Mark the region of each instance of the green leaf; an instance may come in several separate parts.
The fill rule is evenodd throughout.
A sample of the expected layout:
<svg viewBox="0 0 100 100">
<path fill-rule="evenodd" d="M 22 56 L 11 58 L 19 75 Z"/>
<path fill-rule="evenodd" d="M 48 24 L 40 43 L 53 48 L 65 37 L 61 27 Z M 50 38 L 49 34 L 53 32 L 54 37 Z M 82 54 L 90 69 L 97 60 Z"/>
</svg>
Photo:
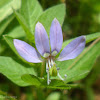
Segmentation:
<svg viewBox="0 0 100 100">
<path fill-rule="evenodd" d="M 24 81 L 30 84 L 31 85 L 40 86 L 41 84 L 40 80 L 35 76 L 33 75 L 26 74 L 21 77 L 23 81 Z"/>
<path fill-rule="evenodd" d="M 99 68 L 100 64 L 100 55 L 96 60 L 93 66 L 93 68 L 90 74 L 86 77 L 85 82 L 86 85 L 90 87 L 94 84 L 94 83 L 99 77 L 100 72 Z"/>
<path fill-rule="evenodd" d="M 26 25 L 25 19 L 20 15 L 22 14 L 20 14 L 14 10 L 13 10 L 16 17 L 20 24 L 24 30 L 28 39 L 33 42 L 34 42 L 34 37 L 29 29 L 27 23 Z"/>
<path fill-rule="evenodd" d="M 0 23 L 2 21 L 7 17 L 13 13 L 12 7 L 17 10 L 18 9 L 20 8 L 21 4 L 21 0 L 0 0 Z"/>
<path fill-rule="evenodd" d="M 31 42 L 34 42 L 34 36 L 32 35 L 33 33 L 33 27 L 34 29 L 33 25 L 34 26 L 36 21 L 38 17 L 38 15 L 39 17 L 42 12 L 42 9 L 40 5 L 37 0 L 22 0 L 22 5 L 21 6 L 20 13 L 19 13 L 14 10 L 14 13 L 21 26 L 22 26 L 28 38 Z"/>
<path fill-rule="evenodd" d="M 77 85 L 76 84 L 72 85 L 74 84 L 65 84 L 63 81 L 59 80 L 54 80 L 56 79 L 51 80 L 51 82 L 48 86 L 47 84 L 47 80 L 42 78 L 37 77 L 33 75 L 25 74 L 26 75 L 22 75 L 22 80 L 28 83 L 30 84 L 28 85 L 32 85 L 37 86 L 42 88 L 46 88 L 59 89 L 69 89 L 73 87 L 77 87 Z"/>
<path fill-rule="evenodd" d="M 21 26 L 17 26 L 11 30 L 7 35 L 14 38 L 20 38 L 25 37 L 25 33 Z"/>
<path fill-rule="evenodd" d="M 92 44 L 85 50 L 84 50 L 82 54 L 75 59 L 66 61 L 60 62 L 57 63 L 58 67 L 60 67 L 61 70 L 59 71 L 62 76 L 64 76 L 65 73 L 67 76 L 66 82 L 75 81 L 83 78 L 90 72 L 97 57 L 98 56 L 100 55 L 100 50 L 99 52 L 100 48 L 100 42 L 98 42 L 99 40 L 98 38 L 97 40 L 92 43 L 94 44 Z"/>
<path fill-rule="evenodd" d="M 25 74 L 32 74 L 36 75 L 36 74 L 33 68 L 30 66 L 26 64 L 24 64 L 22 65 L 20 61 L 16 61 L 13 59 L 9 57 L 6 57 L 0 56 L 0 73 L 1 73 L 7 77 L 9 79 L 16 84 L 20 86 L 25 86 L 30 85 L 28 83 L 24 82 L 21 78 L 22 75 Z"/>
<path fill-rule="evenodd" d="M 0 0 L 0 8 L 1 8 L 7 4 L 8 3 L 12 1 L 10 0 Z"/>
<path fill-rule="evenodd" d="M 14 16 L 11 16 L 7 18 L 0 23 L 0 36 L 2 34 L 11 21 L 13 20 Z"/>
<path fill-rule="evenodd" d="M 38 23 L 38 21 L 42 23 L 46 30 L 49 35 L 49 33 L 51 24 L 54 18 L 57 18 L 61 25 L 62 25 L 64 20 L 65 14 L 65 4 L 59 4 L 59 5 L 52 7 L 43 12 L 39 17 L 37 21 Z"/>
<path fill-rule="evenodd" d="M 3 41 L 5 40 L 1 39 L 0 40 L 0 54 L 1 56 L 4 51 L 5 51 L 6 47 L 5 43 L 7 43 Z"/>
<path fill-rule="evenodd" d="M 100 37 L 100 32 L 96 32 L 98 33 L 89 34 L 91 35 L 86 35 L 86 43 L 88 43 L 94 40 L 95 40 L 95 39 Z"/>
<path fill-rule="evenodd" d="M 88 43 L 94 40 L 95 40 L 95 39 L 100 37 L 100 32 L 96 33 L 94 33 L 89 35 L 85 35 L 86 37 L 86 43 Z M 62 44 L 62 48 L 63 48 L 73 40 L 75 39 L 76 38 L 64 41 L 63 46 Z"/>
<path fill-rule="evenodd" d="M 35 23 L 37 18 L 41 15 L 43 11 L 42 8 L 37 0 L 22 0 L 22 5 L 21 6 L 20 13 L 25 20 L 26 23 L 31 32 L 32 34 L 33 32 L 33 27 Z M 27 9 L 26 10 L 26 8 L 27 8 Z"/>
<path fill-rule="evenodd" d="M 62 95 L 58 92 L 52 92 L 47 98 L 46 100 L 60 100 L 60 95 Z"/>
<path fill-rule="evenodd" d="M 14 52 L 19 58 L 23 59 L 18 53 L 15 47 L 14 48 L 13 38 L 10 37 L 5 35 L 3 36 L 6 41 Z"/>
</svg>

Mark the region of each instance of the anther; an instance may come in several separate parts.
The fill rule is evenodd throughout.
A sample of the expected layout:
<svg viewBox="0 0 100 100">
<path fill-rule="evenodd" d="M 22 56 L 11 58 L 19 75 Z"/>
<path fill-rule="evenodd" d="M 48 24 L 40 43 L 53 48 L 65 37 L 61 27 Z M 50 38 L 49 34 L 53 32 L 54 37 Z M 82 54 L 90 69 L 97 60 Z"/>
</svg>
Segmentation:
<svg viewBox="0 0 100 100">
<path fill-rule="evenodd" d="M 45 69 L 47 70 L 48 71 L 49 71 L 49 67 Z"/>
<path fill-rule="evenodd" d="M 67 76 L 65 73 L 64 77 L 66 78 Z"/>
<path fill-rule="evenodd" d="M 67 76 L 65 73 L 64 78 L 65 76 L 64 82 L 66 80 Z"/>
<path fill-rule="evenodd" d="M 51 83 L 51 80 L 49 80 L 49 83 Z"/>
<path fill-rule="evenodd" d="M 59 69 L 61 68 L 57 67 L 57 71 L 61 70 Z"/>
<path fill-rule="evenodd" d="M 58 77 L 63 81 L 65 80 L 61 77 L 59 73 L 58 72 Z"/>
</svg>

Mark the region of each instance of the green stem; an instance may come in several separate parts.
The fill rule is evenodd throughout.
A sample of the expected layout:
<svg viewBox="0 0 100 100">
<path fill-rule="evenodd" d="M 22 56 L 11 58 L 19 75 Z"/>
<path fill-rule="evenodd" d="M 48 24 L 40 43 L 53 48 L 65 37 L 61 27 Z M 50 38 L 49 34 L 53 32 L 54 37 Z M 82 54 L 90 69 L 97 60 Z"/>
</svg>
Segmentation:
<svg viewBox="0 0 100 100">
<path fill-rule="evenodd" d="M 41 72 L 40 77 L 43 77 L 45 69 L 45 61 L 43 61 L 41 69 Z"/>
</svg>

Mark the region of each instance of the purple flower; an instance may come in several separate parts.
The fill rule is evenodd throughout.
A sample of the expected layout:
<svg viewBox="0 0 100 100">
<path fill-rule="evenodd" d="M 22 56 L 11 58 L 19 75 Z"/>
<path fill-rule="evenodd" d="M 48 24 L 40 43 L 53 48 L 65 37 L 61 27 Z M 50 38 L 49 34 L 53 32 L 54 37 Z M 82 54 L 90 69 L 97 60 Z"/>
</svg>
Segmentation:
<svg viewBox="0 0 100 100">
<path fill-rule="evenodd" d="M 62 51 L 61 50 L 62 44 L 63 43 L 63 39 L 62 30 L 60 24 L 56 18 L 52 21 L 52 22 L 50 30 L 50 44 L 49 46 L 49 41 L 48 36 L 45 29 L 41 23 L 39 21 L 36 25 L 35 30 L 35 40 L 37 51 L 36 49 L 25 42 L 17 39 L 14 39 L 14 45 L 16 49 L 20 55 L 21 56 L 27 61 L 30 62 L 35 63 L 39 63 L 44 61 L 43 59 L 47 60 L 46 61 L 46 65 L 47 79 L 47 83 L 49 86 L 50 82 L 50 78 L 49 80 L 50 75 L 53 76 L 59 76 L 60 79 L 63 80 L 65 80 L 60 76 L 59 71 L 59 67 L 58 69 L 56 66 L 55 60 L 60 61 L 62 61 L 76 58 L 83 50 L 85 47 L 85 36 L 81 36 L 75 39 L 66 46 Z M 60 50 L 61 52 L 60 54 L 58 58 L 54 57 L 60 52 Z M 51 49 L 50 47 L 51 44 Z M 66 78 L 66 75 L 65 76 Z"/>
</svg>

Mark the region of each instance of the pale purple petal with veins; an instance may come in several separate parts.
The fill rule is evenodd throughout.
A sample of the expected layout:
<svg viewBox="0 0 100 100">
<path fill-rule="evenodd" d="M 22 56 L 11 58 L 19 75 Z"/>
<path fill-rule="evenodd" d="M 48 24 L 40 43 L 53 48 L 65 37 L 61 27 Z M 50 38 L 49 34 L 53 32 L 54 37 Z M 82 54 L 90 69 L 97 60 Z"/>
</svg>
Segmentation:
<svg viewBox="0 0 100 100">
<path fill-rule="evenodd" d="M 60 24 L 56 18 L 52 21 L 52 22 L 50 30 L 50 40 L 51 48 L 51 52 L 55 51 L 59 52 L 60 51 L 62 46 L 63 40 L 62 30 Z"/>
<path fill-rule="evenodd" d="M 62 61 L 76 58 L 83 50 L 85 47 L 85 43 L 86 41 L 85 36 L 81 36 L 75 39 L 66 46 L 62 51 L 60 55 L 57 60 L 60 61 Z"/>
<path fill-rule="evenodd" d="M 42 56 L 45 54 L 43 53 L 50 53 L 50 49 L 48 36 L 45 29 L 42 24 L 38 22 L 36 25 L 35 30 L 35 41 L 37 49 Z"/>
<path fill-rule="evenodd" d="M 35 48 L 23 41 L 16 39 L 13 40 L 14 44 L 14 45 L 17 51 L 20 55 L 22 57 L 27 61 L 29 62 L 36 63 L 42 62 L 39 54 L 35 49 Z"/>
</svg>

